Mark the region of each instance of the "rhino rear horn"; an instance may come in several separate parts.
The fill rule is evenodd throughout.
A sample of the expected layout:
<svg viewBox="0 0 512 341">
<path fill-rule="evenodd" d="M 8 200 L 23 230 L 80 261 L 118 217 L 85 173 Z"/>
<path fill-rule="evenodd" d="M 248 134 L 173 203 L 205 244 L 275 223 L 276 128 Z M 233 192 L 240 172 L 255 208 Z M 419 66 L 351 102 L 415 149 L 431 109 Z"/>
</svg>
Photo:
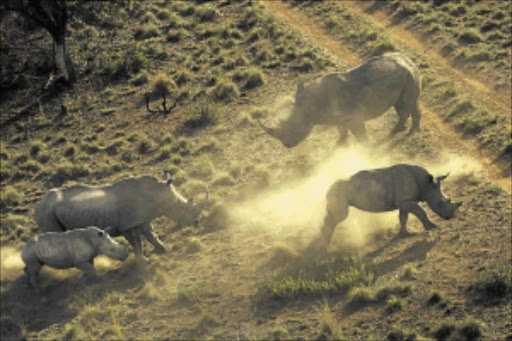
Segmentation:
<svg viewBox="0 0 512 341">
<path fill-rule="evenodd" d="M 447 174 L 440 176 L 436 178 L 436 182 L 439 183 L 448 177 L 450 173 L 447 173 Z"/>
<path fill-rule="evenodd" d="M 272 127 L 268 127 L 263 124 L 259 119 L 258 122 L 260 126 L 264 131 L 270 135 L 275 138 L 280 139 L 281 136 L 279 128 Z"/>
</svg>

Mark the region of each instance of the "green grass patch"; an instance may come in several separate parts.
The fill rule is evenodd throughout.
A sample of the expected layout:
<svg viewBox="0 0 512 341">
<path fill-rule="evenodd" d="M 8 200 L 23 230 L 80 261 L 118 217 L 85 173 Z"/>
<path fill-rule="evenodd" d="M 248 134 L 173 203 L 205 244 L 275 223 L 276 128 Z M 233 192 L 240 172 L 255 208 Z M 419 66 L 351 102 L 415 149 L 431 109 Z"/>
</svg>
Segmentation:
<svg viewBox="0 0 512 341">
<path fill-rule="evenodd" d="M 360 286 L 368 286 L 373 282 L 374 274 L 367 269 L 365 265 L 350 259 L 338 257 L 333 261 L 319 264 L 309 263 L 305 260 L 293 269 L 291 274 L 286 274 L 279 276 L 267 284 L 267 291 L 269 296 L 275 299 L 285 299 L 296 298 L 304 296 L 317 296 L 339 294 L 346 293 L 350 288 Z"/>
<path fill-rule="evenodd" d="M 219 102 L 230 102 L 238 98 L 240 94 L 239 90 L 236 84 L 228 80 L 219 80 L 215 87 L 211 90 L 210 95 L 213 100 Z"/>
<path fill-rule="evenodd" d="M 512 273 L 509 266 L 496 266 L 477 274 L 474 282 L 469 287 L 470 291 L 478 301 L 485 303 L 492 303 L 504 299 L 512 294 Z"/>
</svg>

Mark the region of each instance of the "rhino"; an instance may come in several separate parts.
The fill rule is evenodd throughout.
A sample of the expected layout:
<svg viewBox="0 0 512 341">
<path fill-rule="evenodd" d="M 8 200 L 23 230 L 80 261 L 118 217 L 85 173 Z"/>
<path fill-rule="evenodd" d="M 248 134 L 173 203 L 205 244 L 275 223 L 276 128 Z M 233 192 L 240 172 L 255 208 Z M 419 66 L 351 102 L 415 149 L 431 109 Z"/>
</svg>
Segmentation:
<svg viewBox="0 0 512 341">
<path fill-rule="evenodd" d="M 417 203 L 425 201 L 430 208 L 439 216 L 447 220 L 453 218 L 456 210 L 461 206 L 463 202 L 453 202 L 441 191 L 441 183 L 449 174 L 435 178 L 425 169 L 416 165 L 398 164 L 390 167 L 370 170 L 363 170 L 353 175 L 347 180 L 337 180 L 330 187 L 327 193 L 326 215 L 321 229 L 324 246 L 328 246 L 336 226 L 348 216 L 350 206 L 369 212 L 383 212 L 399 210 L 400 235 L 408 235 L 407 224 L 408 213 L 412 213 L 421 221 L 425 229 L 429 230 L 438 227 L 429 220 L 425 212 Z"/>
<path fill-rule="evenodd" d="M 365 127 L 365 121 L 375 118 L 381 115 L 393 106 L 400 118 L 392 130 L 390 136 L 404 130 L 406 121 L 410 115 L 412 119 L 410 134 L 420 129 L 420 110 L 418 102 L 421 88 L 420 74 L 414 63 L 407 57 L 400 53 L 389 53 L 381 56 L 373 57 L 362 64 L 346 72 L 340 73 L 332 73 L 315 80 L 306 86 L 302 83 L 298 83 L 292 113 L 276 127 L 268 127 L 258 120 L 259 124 L 265 132 L 281 141 L 285 147 L 291 148 L 297 145 L 309 135 L 315 125 L 321 124 L 337 126 L 339 133 L 339 139 L 338 144 L 344 145 L 347 141 L 349 129 L 359 142 L 365 143 L 368 139 Z"/>
<path fill-rule="evenodd" d="M 35 210 L 35 221 L 42 232 L 61 231 L 85 227 L 93 225 L 105 230 L 112 236 L 124 236 L 131 245 L 136 255 L 144 258 L 141 234 L 155 247 L 155 252 L 164 253 L 168 249 L 159 239 L 151 225 L 152 220 L 162 216 L 166 216 L 172 219 L 179 225 L 197 225 L 201 212 L 201 207 L 193 202 L 193 198 L 187 199 L 179 193 L 166 171 L 164 181 L 151 176 L 128 177 L 115 183 L 101 186 L 94 186 L 79 184 L 66 188 L 57 188 L 49 190 L 42 198 Z"/>
<path fill-rule="evenodd" d="M 85 279 L 92 279 L 96 277 L 96 272 L 94 266 L 94 258 L 100 254 L 104 254 L 114 259 L 121 260 L 125 260 L 129 254 L 129 250 L 124 245 L 117 242 L 112 238 L 107 233 L 95 226 L 86 227 L 64 232 L 47 232 L 29 239 L 22 250 L 22 259 L 25 264 L 24 270 L 32 287 L 38 289 L 37 278 L 42 266 L 45 265 L 59 269 L 64 269 L 75 267 L 83 270 Z"/>
</svg>

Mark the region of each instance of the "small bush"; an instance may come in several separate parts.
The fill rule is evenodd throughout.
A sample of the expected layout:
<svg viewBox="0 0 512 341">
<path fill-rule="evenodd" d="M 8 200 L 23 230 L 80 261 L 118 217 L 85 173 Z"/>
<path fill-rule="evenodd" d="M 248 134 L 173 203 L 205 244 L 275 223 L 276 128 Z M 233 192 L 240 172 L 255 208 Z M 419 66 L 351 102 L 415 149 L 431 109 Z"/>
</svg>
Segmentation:
<svg viewBox="0 0 512 341">
<path fill-rule="evenodd" d="M 489 303 L 493 300 L 499 300 L 504 298 L 512 293 L 512 277 L 510 268 L 504 267 L 497 267 L 478 274 L 475 282 L 470 287 L 470 289 L 475 295 L 478 300 Z"/>
<path fill-rule="evenodd" d="M 138 27 L 134 33 L 134 38 L 137 40 L 145 40 L 160 35 L 160 32 L 158 28 L 155 24 L 151 23 L 147 23 L 140 26 Z"/>
<path fill-rule="evenodd" d="M 481 132 L 485 128 L 490 125 L 497 124 L 497 117 L 488 113 L 488 112 L 484 110 L 479 111 L 471 114 L 462 118 L 458 124 L 459 128 L 461 128 L 465 134 L 477 134 Z"/>
<path fill-rule="evenodd" d="M 72 163 L 68 161 L 65 161 L 57 165 L 54 175 L 49 179 L 53 186 L 60 186 L 69 180 L 75 180 L 79 178 L 87 176 L 90 174 L 90 170 L 87 164 L 83 163 Z"/>
<path fill-rule="evenodd" d="M 221 80 L 211 91 L 211 97 L 214 101 L 223 102 L 230 102 L 234 100 L 239 97 L 240 93 L 238 88 L 236 84 L 230 81 L 225 80 Z"/>
<path fill-rule="evenodd" d="M 138 86 L 143 85 L 148 83 L 149 77 L 149 73 L 146 71 L 144 70 L 140 72 L 132 79 L 131 83 L 134 85 Z"/>
<path fill-rule="evenodd" d="M 185 70 L 182 70 L 178 72 L 175 77 L 175 81 L 178 86 L 181 86 L 185 84 L 191 80 L 192 78 L 192 77 L 191 73 Z"/>
<path fill-rule="evenodd" d="M 206 101 L 202 101 L 197 103 L 188 110 L 186 114 L 187 119 L 184 123 L 186 127 L 193 128 L 197 128 L 215 124 L 219 122 L 221 112 L 220 107 L 218 104 Z"/>
<path fill-rule="evenodd" d="M 29 153 L 31 157 L 36 157 L 40 151 L 44 149 L 45 148 L 45 144 L 41 141 L 40 140 L 36 140 L 32 142 L 30 146 Z"/>
<path fill-rule="evenodd" d="M 171 94 L 172 89 L 176 88 L 176 84 L 172 78 L 163 72 L 159 72 L 158 74 L 154 76 L 151 80 L 151 87 L 152 89 L 151 94 L 154 96 L 167 96 Z"/>
<path fill-rule="evenodd" d="M 183 137 L 181 137 L 172 143 L 171 151 L 180 155 L 183 156 L 190 154 L 190 141 Z"/>
<path fill-rule="evenodd" d="M 460 115 L 462 114 L 466 114 L 474 110 L 475 108 L 472 103 L 468 100 L 458 100 L 455 104 L 453 108 L 448 115 L 449 118 L 455 117 Z"/>
<path fill-rule="evenodd" d="M 167 33 L 166 38 L 167 41 L 172 43 L 176 43 L 180 42 L 184 39 L 189 35 L 187 31 L 184 29 L 181 28 L 177 29 L 172 29 Z"/>
<path fill-rule="evenodd" d="M 266 82 L 265 77 L 262 71 L 258 69 L 251 69 L 246 72 L 246 78 L 245 76 L 246 82 L 243 88 L 250 89 L 263 85 Z"/>
<path fill-rule="evenodd" d="M 213 163 L 212 163 L 207 155 L 203 154 L 196 159 L 196 161 L 191 168 L 189 174 L 194 177 L 206 179 L 212 176 L 214 169 Z"/>
<path fill-rule="evenodd" d="M 185 249 L 186 253 L 196 253 L 202 250 L 203 246 L 204 247 L 200 240 L 196 237 L 191 237 L 187 239 L 185 243 Z"/>
<path fill-rule="evenodd" d="M 481 41 L 482 41 L 482 39 L 479 32 L 475 29 L 467 29 L 467 30 L 463 32 L 459 35 L 458 40 L 461 44 L 475 44 Z"/>
<path fill-rule="evenodd" d="M 202 6 L 197 9 L 195 14 L 197 18 L 198 18 L 200 22 L 210 22 L 215 20 L 218 16 L 218 12 L 214 7 L 210 6 Z"/>
<path fill-rule="evenodd" d="M 215 179 L 213 180 L 212 185 L 213 186 L 232 186 L 236 184 L 236 182 L 230 174 L 226 173 L 222 173 L 222 174 L 217 175 Z"/>
<path fill-rule="evenodd" d="M 4 208 L 10 206 L 16 206 L 21 203 L 22 197 L 22 195 L 16 188 L 9 186 L 2 190 L 0 197 L 0 208 Z"/>
</svg>

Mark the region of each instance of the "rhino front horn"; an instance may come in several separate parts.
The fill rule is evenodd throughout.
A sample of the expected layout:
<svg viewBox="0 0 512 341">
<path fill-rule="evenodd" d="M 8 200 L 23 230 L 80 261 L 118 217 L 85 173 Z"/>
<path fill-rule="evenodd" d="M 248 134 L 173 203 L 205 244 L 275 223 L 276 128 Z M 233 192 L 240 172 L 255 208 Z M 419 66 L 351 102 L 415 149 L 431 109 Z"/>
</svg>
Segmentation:
<svg viewBox="0 0 512 341">
<path fill-rule="evenodd" d="M 263 124 L 259 119 L 258 122 L 260 126 L 264 131 L 270 135 L 275 138 L 280 139 L 280 132 L 278 128 L 268 127 Z"/>
</svg>

